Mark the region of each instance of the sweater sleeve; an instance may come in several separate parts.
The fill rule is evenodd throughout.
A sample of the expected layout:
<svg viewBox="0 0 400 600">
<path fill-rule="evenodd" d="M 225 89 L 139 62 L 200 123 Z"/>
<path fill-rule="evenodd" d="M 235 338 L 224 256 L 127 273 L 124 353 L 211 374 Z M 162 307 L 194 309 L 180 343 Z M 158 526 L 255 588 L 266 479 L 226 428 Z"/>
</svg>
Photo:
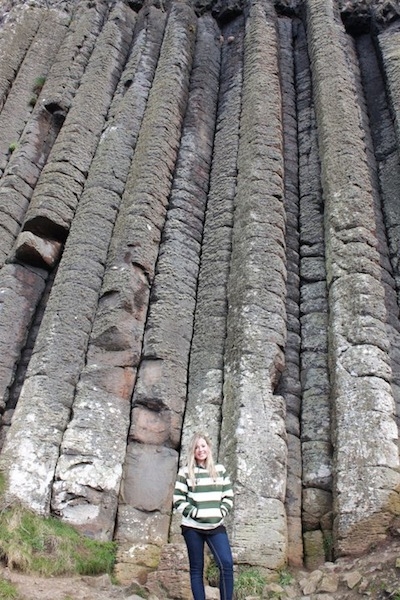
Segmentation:
<svg viewBox="0 0 400 600">
<path fill-rule="evenodd" d="M 225 469 L 223 476 L 223 484 L 221 504 L 221 511 L 224 517 L 230 512 L 233 506 L 233 488 L 229 476 Z"/>
<path fill-rule="evenodd" d="M 180 469 L 177 476 L 173 497 L 173 508 L 179 512 L 186 517 L 190 515 L 195 516 L 196 509 L 193 505 L 188 497 L 188 488 L 186 475 L 183 469 Z"/>
</svg>

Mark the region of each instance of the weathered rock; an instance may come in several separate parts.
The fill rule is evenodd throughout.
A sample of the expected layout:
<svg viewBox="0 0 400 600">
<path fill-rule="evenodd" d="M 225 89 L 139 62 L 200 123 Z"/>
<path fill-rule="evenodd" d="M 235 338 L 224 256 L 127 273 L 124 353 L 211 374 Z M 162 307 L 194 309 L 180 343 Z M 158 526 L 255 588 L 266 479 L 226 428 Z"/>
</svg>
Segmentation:
<svg viewBox="0 0 400 600">
<path fill-rule="evenodd" d="M 284 516 L 284 498 L 286 474 L 285 411 L 283 399 L 274 393 L 274 387 L 284 366 L 281 351 L 286 336 L 284 297 L 267 289 L 263 282 L 285 279 L 286 272 L 281 243 L 284 225 L 284 214 L 282 202 L 283 186 L 283 160 L 281 144 L 281 114 L 276 109 L 276 103 L 265 94 L 266 89 L 273 87 L 275 97 L 280 97 L 279 81 L 275 76 L 278 68 L 275 21 L 271 11 L 265 13 L 261 6 L 254 5 L 247 27 L 245 41 L 243 108 L 241 123 L 243 130 L 238 153 L 238 187 L 235 200 L 235 220 L 233 229 L 231 267 L 228 288 L 228 333 L 225 357 L 225 401 L 222 414 L 222 454 L 226 457 L 236 483 L 237 495 L 233 528 L 233 546 L 239 563 L 249 563 L 268 568 L 278 568 L 283 564 L 286 551 L 287 527 Z M 267 138 L 259 137 L 261 131 L 269 129 L 274 132 L 275 145 L 270 146 Z M 259 41 L 263 35 L 271 35 L 271 42 L 267 47 Z M 265 544 L 262 531 L 269 530 L 268 550 Z M 260 452 L 266 439 L 269 443 L 268 453 Z M 254 440 L 252 445 L 247 444 L 250 437 Z"/>
<path fill-rule="evenodd" d="M 321 530 L 305 531 L 303 536 L 304 544 L 304 554 L 305 564 L 309 570 L 315 569 L 321 565 L 325 562 L 325 551 L 323 534 Z M 312 592 L 306 592 L 309 593 L 314 593 Z"/>
<path fill-rule="evenodd" d="M 125 544 L 119 544 L 117 563 L 115 573 L 117 578 L 123 584 L 129 584 L 134 578 L 142 584 L 148 582 L 148 574 L 153 572 L 159 567 L 161 547 L 148 544 Z"/>
<path fill-rule="evenodd" d="M 286 497 L 285 504 L 288 517 L 287 523 L 288 531 L 288 563 L 301 566 L 303 559 L 301 513 L 301 454 L 300 431 L 300 408 L 301 394 L 299 353 L 301 343 L 299 313 L 300 279 L 299 275 L 300 265 L 300 246 L 298 232 L 299 207 L 298 170 L 298 134 L 296 120 L 295 74 L 294 55 L 292 45 L 293 31 L 291 18 L 278 20 L 278 28 L 280 44 L 280 70 L 284 75 L 282 79 L 283 124 L 284 140 L 284 165 L 285 209 L 287 217 L 286 234 L 286 242 L 288 246 L 286 306 L 287 321 L 286 364 L 277 389 L 282 396 L 287 398 L 286 407 L 286 427 L 288 434 L 288 459 Z"/>
<path fill-rule="evenodd" d="M 191 596 L 189 572 L 189 567 L 187 557 L 187 553 L 185 544 L 165 544 L 162 549 L 157 573 L 149 573 L 146 585 L 149 590 L 157 595 L 161 598 L 166 597 L 172 597 L 178 600 L 188 600 Z"/>
<path fill-rule="evenodd" d="M 237 568 L 250 565 L 275 575 L 285 564 L 321 568 L 321 581 L 306 592 L 318 599 L 371 592 L 367 563 L 355 559 L 348 563 L 349 579 L 335 579 L 341 555 L 355 555 L 399 532 L 400 299 L 399 121 L 400 108 L 399 10 L 393 0 L 310 0 L 192 1 L 128 1 L 4 0 L 0 8 L 0 358 L 1 465 L 8 475 L 9 491 L 37 512 L 56 514 L 91 536 L 119 542 L 118 568 L 123 580 L 149 580 L 159 598 L 190 597 L 187 558 L 177 515 L 171 516 L 171 497 L 176 468 L 185 458 L 188 441 L 194 430 L 205 429 L 212 438 L 216 458 L 227 466 L 235 486 L 235 508 L 227 523 Z M 383 585 L 388 596 L 395 592 L 396 574 Z M 293 598 L 300 593 L 295 586 L 275 592 Z M 381 572 L 371 565 L 371 576 L 377 580 Z"/>
<path fill-rule="evenodd" d="M 125 61 L 132 34 L 132 13 L 121 4 L 117 4 L 111 12 L 107 22 L 102 30 L 81 82 L 80 86 L 65 120 L 63 127 L 51 151 L 48 161 L 43 170 L 25 217 L 23 229 L 27 230 L 62 241 L 66 239 L 85 181 L 86 177 L 98 143 L 121 70 L 121 66 Z M 73 155 L 69 154 L 72 145 L 74 149 Z"/>
<path fill-rule="evenodd" d="M 237 17 L 223 29 L 226 37 L 234 36 L 234 43 L 228 45 L 224 38 L 217 38 L 221 48 L 221 64 L 216 121 L 207 205 L 207 209 L 204 213 L 203 243 L 199 271 L 188 377 L 188 390 L 182 437 L 182 444 L 184 451 L 193 432 L 200 428 L 206 430 L 213 441 L 216 454 L 219 446 L 219 426 L 223 396 L 223 360 L 226 331 L 226 297 L 231 241 L 231 230 L 233 219 L 233 203 L 235 192 L 235 175 L 237 168 L 237 153 L 239 140 L 240 102 L 243 71 L 243 17 Z"/>
<path fill-rule="evenodd" d="M 31 100 L 34 93 L 35 81 L 39 78 L 46 78 L 54 58 L 66 33 L 69 19 L 67 15 L 56 11 L 48 11 L 47 15 L 41 19 L 40 25 L 19 69 L 12 86 L 8 91 L 6 100 L 0 114 L 0 129 L 2 133 L 0 144 L 0 171 L 2 174 L 12 153 L 11 149 L 17 144 L 28 120 L 31 110 Z M 33 26 L 36 20 L 34 16 Z M 28 32 L 28 41 L 30 37 Z"/>
<path fill-rule="evenodd" d="M 206 600 L 219 600 L 220 598 L 220 593 L 218 588 L 216 588 L 209 586 L 205 586 Z"/>
<path fill-rule="evenodd" d="M 17 258 L 23 262 L 39 267 L 51 269 L 58 262 L 62 247 L 62 243 L 52 240 L 44 239 L 29 232 L 23 232 L 19 237 L 15 249 Z"/>
<path fill-rule="evenodd" d="M 355 75 L 344 51 L 346 40 L 329 3 L 310 0 L 307 4 L 309 44 L 314 83 L 318 80 L 315 99 L 322 167 L 322 180 L 327 212 L 327 277 L 329 289 L 331 334 L 330 355 L 334 356 L 332 373 L 335 409 L 335 474 L 334 504 L 337 515 L 335 522 L 335 541 L 337 553 L 355 552 L 355 548 L 366 550 L 373 539 L 382 539 L 390 518 L 398 512 L 397 439 L 397 429 L 393 420 L 393 395 L 388 389 L 390 409 L 381 415 L 379 426 L 388 432 L 388 436 L 375 438 L 372 453 L 363 448 L 365 437 L 365 426 L 374 415 L 363 402 L 374 391 L 368 384 L 375 375 L 384 382 L 389 379 L 391 370 L 385 352 L 388 342 L 385 329 L 384 290 L 381 281 L 379 256 L 376 249 L 377 243 L 370 231 L 375 231 L 374 202 L 364 140 L 359 115 L 359 107 L 355 93 Z M 335 70 L 328 79 L 323 76 L 327 63 L 332 64 L 332 36 L 338 42 L 335 46 Z M 372 345 L 365 345 L 370 316 L 375 321 Z M 372 494 L 370 472 L 383 473 L 382 489 L 376 478 Z M 343 162 L 343 148 L 346 143 L 346 151 L 352 153 L 352 168 L 349 172 L 349 163 Z M 344 114 L 351 131 L 342 128 Z M 351 418 L 350 406 L 358 408 Z M 338 112 L 337 96 L 341 98 L 340 108 Z M 354 418 L 359 426 L 354 429 Z M 371 536 L 367 535 L 367 522 Z M 325 47 L 323 41 L 330 40 Z"/>
<path fill-rule="evenodd" d="M 303 525 L 305 530 L 312 530 L 320 528 L 322 518 L 330 511 L 332 504 L 332 496 L 331 492 L 318 488 L 309 487 L 304 489 L 302 498 L 303 504 Z"/>
<path fill-rule="evenodd" d="M 24 488 L 20 487 L 21 501 L 29 504 L 28 494 L 32 493 L 32 503 L 39 512 L 48 512 L 50 508 L 51 487 L 50 472 L 55 469 L 63 434 L 68 424 L 76 385 L 84 365 L 88 339 L 97 303 L 104 258 L 99 257 L 95 243 L 91 248 L 86 244 L 85 259 L 91 268 L 85 272 L 76 268 L 77 255 L 66 252 L 64 256 L 64 266 L 58 271 L 58 275 L 65 270 L 65 277 L 60 277 L 53 289 L 39 335 L 38 351 L 34 352 L 25 384 L 28 389 L 21 394 L 18 411 L 14 416 L 15 436 L 19 439 L 19 420 L 32 419 L 30 441 L 25 441 L 31 449 L 28 454 L 20 447 L 19 454 L 21 463 L 14 461 L 15 476 L 10 475 L 10 488 L 18 487 L 19 472 L 24 462 L 32 478 Z M 129 39 L 129 13 L 125 13 L 126 19 L 122 19 L 123 12 L 117 7 L 101 39 L 105 46 L 110 45 L 112 36 L 115 50 L 108 59 L 109 67 L 117 72 L 121 68 L 120 63 L 127 56 L 126 35 Z M 100 42 L 99 55 L 92 57 L 92 66 L 86 81 L 90 81 L 99 69 L 96 63 L 103 55 L 105 49 Z M 39 452 L 46 466 L 44 470 L 32 460 L 33 448 L 38 443 L 40 447 Z M 17 454 L 12 450 L 16 441 L 11 433 L 9 452 L 15 461 Z M 107 95 L 109 102 L 115 82 L 110 82 L 110 88 Z M 53 161 L 46 163 L 54 178 Z M 41 428 L 41 435 L 34 441 L 36 427 Z M 79 172 L 78 180 L 83 184 L 84 176 Z M 37 401 L 37 394 L 42 394 L 42 402 Z M 79 274 L 79 281 L 75 280 L 73 273 Z M 115 35 L 120 40 L 115 48 Z M 7 461 L 7 445 L 3 452 Z M 94 234 L 93 220 L 87 228 L 91 226 Z M 88 238 L 88 231 L 85 231 L 85 242 Z M 60 152 L 67 152 L 65 145 Z"/>
<path fill-rule="evenodd" d="M 334 573 L 325 574 L 322 578 L 318 585 L 318 593 L 334 593 L 338 590 L 339 580 L 338 575 Z"/>
<path fill-rule="evenodd" d="M 300 586 L 304 595 L 312 594 L 316 592 L 317 588 L 323 577 L 323 572 L 317 569 L 312 571 L 307 578 L 304 578 L 299 581 Z"/>
<path fill-rule="evenodd" d="M 114 531 L 118 502 L 118 492 L 122 478 L 124 458 L 127 453 L 126 441 L 129 428 L 130 401 L 136 378 L 136 364 L 131 361 L 132 353 L 140 354 L 142 327 L 147 308 L 148 281 L 141 270 L 133 266 L 131 282 L 136 295 L 131 307 L 125 305 L 122 309 L 131 308 L 131 325 L 137 336 L 129 335 L 125 322 L 115 331 L 115 320 L 110 332 L 109 310 L 115 313 L 116 303 L 102 303 L 95 322 L 89 348 L 90 363 L 83 375 L 88 384 L 87 393 L 91 395 L 95 427 L 104 428 L 103 410 L 96 384 L 100 381 L 102 389 L 112 387 L 110 395 L 106 394 L 110 415 L 110 423 L 117 418 L 116 425 L 104 431 L 103 445 L 104 451 L 97 461 L 85 469 L 87 475 L 80 478 L 79 495 L 76 499 L 76 467 L 68 460 L 60 461 L 56 477 L 67 482 L 55 486 L 53 504 L 71 520 L 78 509 L 69 510 L 68 504 L 81 505 L 91 513 L 86 523 L 87 532 L 102 537 L 105 531 L 110 532 Z M 134 107 L 133 117 L 144 116 L 144 98 L 136 100 L 135 94 L 149 84 L 154 75 L 154 59 L 159 53 L 164 17 L 152 10 L 141 21 L 137 31 L 136 60 L 140 58 L 136 74 L 136 85 L 132 86 L 131 94 L 124 94 L 115 108 L 114 127 L 124 127 L 129 113 Z M 109 166 L 108 179 L 104 172 L 100 174 L 100 167 L 113 143 L 113 126 L 110 127 L 110 135 L 99 148 L 99 153 L 91 183 L 95 189 L 101 181 L 105 188 L 117 186 L 116 192 L 123 192 L 114 173 L 115 168 L 129 185 L 139 185 L 132 175 L 134 181 L 128 179 L 130 144 L 135 143 L 138 133 L 138 124 L 132 119 L 133 130 L 127 138 L 115 139 L 113 144 L 125 142 L 125 163 Z M 159 73 L 155 75 L 164 93 L 171 93 L 170 83 L 163 79 L 163 72 L 173 58 L 172 50 L 175 44 L 190 45 L 192 33 L 186 38 L 177 24 L 177 17 L 172 13 L 165 41 L 165 55 Z M 68 447 L 70 437 L 77 456 L 76 461 L 85 463 L 88 450 L 79 453 L 79 445 L 86 447 L 81 425 L 87 401 L 76 402 L 76 412 L 66 436 L 65 452 L 69 454 Z M 162 465 L 171 465 L 165 472 L 171 482 L 157 494 L 150 493 L 153 511 L 155 499 L 163 499 L 159 508 L 165 515 L 170 507 L 171 495 L 170 487 L 176 465 L 176 456 L 172 452 L 173 460 Z M 100 470 L 106 474 L 111 464 L 115 466 L 113 480 L 108 479 L 107 484 L 102 486 L 103 493 L 94 498 L 87 480 Z M 139 500 L 139 507 L 129 491 L 132 477 L 132 468 L 129 462 L 130 454 L 129 450 L 124 482 L 126 487 L 125 501 L 132 501 L 132 508 L 146 510 Z M 178 104 L 175 109 L 175 126 L 173 130 L 177 136 L 182 115 Z M 143 127 L 149 129 L 159 126 L 166 116 L 160 115 L 160 123 L 144 120 Z M 144 27 L 149 27 L 151 32 L 144 47 L 141 35 Z M 184 67 L 182 76 L 179 68 L 177 72 L 182 78 L 182 95 L 185 96 L 186 72 Z M 125 512 L 126 535 L 119 535 L 121 540 L 130 539 L 128 519 Z M 106 282 L 112 279 L 114 267 L 111 263 L 106 273 Z M 146 152 L 146 143 L 141 146 L 139 141 L 138 153 L 140 162 L 142 152 Z M 157 535 L 157 540 L 147 538 L 149 543 L 159 543 L 158 535 L 167 531 L 164 526 Z M 144 518 L 148 534 L 152 531 L 146 511 Z M 124 79 L 128 78 L 133 65 L 128 64 Z M 168 187 L 170 172 L 165 168 L 166 185 Z M 77 519 L 77 525 L 84 529 L 86 525 Z M 103 353 L 111 350 L 111 360 Z M 158 103 L 157 96 L 148 102 Z M 91 187 L 87 199 L 93 198 Z M 123 237 L 118 237 L 118 244 L 122 244 Z M 127 194 L 121 201 L 129 202 Z M 159 524 L 160 519 L 155 514 L 155 522 Z M 144 178 L 149 177 L 148 173 L 143 173 Z M 57 501 L 57 492 L 62 497 Z M 148 481 L 150 487 L 155 483 Z M 110 227 L 114 224 L 110 218 Z M 64 498 L 70 499 L 66 504 Z"/>
<path fill-rule="evenodd" d="M 354 588 L 361 582 L 362 576 L 359 571 L 355 571 L 350 573 L 344 574 L 341 579 L 345 582 L 349 589 L 353 589 Z"/>
</svg>

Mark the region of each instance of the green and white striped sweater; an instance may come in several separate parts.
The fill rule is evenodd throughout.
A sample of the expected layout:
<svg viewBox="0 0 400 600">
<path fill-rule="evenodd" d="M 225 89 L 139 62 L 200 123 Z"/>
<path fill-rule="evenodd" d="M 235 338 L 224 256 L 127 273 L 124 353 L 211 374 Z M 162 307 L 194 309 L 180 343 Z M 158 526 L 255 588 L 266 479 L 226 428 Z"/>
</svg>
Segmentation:
<svg viewBox="0 0 400 600">
<path fill-rule="evenodd" d="M 212 529 L 222 524 L 224 518 L 233 507 L 233 491 L 230 479 L 223 464 L 216 464 L 217 478 L 213 479 L 205 468 L 200 466 L 195 468 L 195 481 L 189 481 L 188 468 L 184 467 L 179 470 L 176 481 L 173 499 L 173 507 L 182 514 L 182 525 L 203 529 Z"/>
</svg>

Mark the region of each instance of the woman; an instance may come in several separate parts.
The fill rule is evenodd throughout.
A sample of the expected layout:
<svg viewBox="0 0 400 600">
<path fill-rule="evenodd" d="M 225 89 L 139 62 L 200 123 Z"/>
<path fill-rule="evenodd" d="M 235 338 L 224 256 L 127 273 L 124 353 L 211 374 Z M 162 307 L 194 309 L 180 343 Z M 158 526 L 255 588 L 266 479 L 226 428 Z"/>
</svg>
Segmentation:
<svg viewBox="0 0 400 600">
<path fill-rule="evenodd" d="M 173 501 L 174 508 L 182 514 L 181 530 L 187 546 L 190 568 L 191 589 L 195 600 L 205 600 L 205 592 L 203 579 L 204 563 L 204 542 L 210 548 L 220 572 L 220 600 L 232 600 L 233 594 L 233 563 L 231 550 L 226 530 L 223 524 L 223 520 L 233 506 L 233 494 L 232 485 L 223 465 L 214 463 L 212 455 L 210 440 L 203 433 L 196 433 L 193 437 L 189 448 L 187 465 L 179 470 L 175 487 Z"/>
</svg>

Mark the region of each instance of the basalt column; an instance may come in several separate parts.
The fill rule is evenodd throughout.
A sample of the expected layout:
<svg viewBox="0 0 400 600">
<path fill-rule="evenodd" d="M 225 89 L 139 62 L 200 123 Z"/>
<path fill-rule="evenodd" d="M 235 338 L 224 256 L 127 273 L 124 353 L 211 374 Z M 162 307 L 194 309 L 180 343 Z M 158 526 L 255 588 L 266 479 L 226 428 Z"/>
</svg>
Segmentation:
<svg viewBox="0 0 400 600">
<path fill-rule="evenodd" d="M 0 182 L 0 210 L 3 216 L 0 225 L 0 264 L 2 265 L 10 253 L 20 229 L 41 172 L 47 161 L 51 150 L 61 128 L 83 75 L 108 11 L 104 2 L 88 8 L 76 10 L 49 72 L 40 72 L 40 77 L 33 79 L 30 75 L 34 58 L 29 59 L 29 52 L 25 59 L 28 63 L 25 76 L 28 80 L 26 85 L 27 89 L 25 99 L 27 105 L 34 105 L 28 122 L 21 136 L 14 131 L 15 148 L 8 158 L 8 162 Z M 40 257 L 40 244 L 32 244 L 34 237 L 30 234 L 24 234 L 19 245 L 27 244 L 30 248 L 29 264 L 42 264 L 47 260 L 53 260 L 54 250 L 51 252 L 53 245 L 48 239 L 41 242 L 42 252 L 45 256 Z M 60 38 L 58 27 L 53 27 L 52 34 Z M 29 34 L 23 29 L 24 39 Z"/>
<path fill-rule="evenodd" d="M 293 46 L 293 34 L 298 24 L 287 17 L 278 20 L 280 48 L 280 71 L 282 90 L 282 102 L 284 145 L 284 203 L 286 218 L 287 280 L 286 310 L 287 314 L 287 340 L 285 348 L 285 366 L 276 391 L 286 399 L 286 421 L 288 452 L 288 466 L 285 504 L 288 528 L 288 560 L 290 564 L 301 565 L 303 561 L 303 551 L 301 513 L 302 469 L 300 430 L 301 389 L 300 382 L 300 332 L 299 309 L 300 282 L 299 273 L 300 268 L 299 245 L 299 177 L 296 94 Z M 283 287 L 280 294 L 286 293 Z"/>
<path fill-rule="evenodd" d="M 327 337 L 328 309 L 326 279 L 324 235 L 324 208 L 321 190 L 319 152 L 309 59 L 307 49 L 307 41 L 303 23 L 299 22 L 296 28 L 295 42 L 298 140 L 299 144 L 299 172 L 300 214 L 299 219 L 301 292 L 300 297 L 301 349 L 301 385 L 302 389 L 301 408 L 302 486 L 302 521 L 305 562 L 311 568 L 324 559 L 325 550 L 331 549 L 332 527 L 332 466 L 330 389 L 328 369 L 328 341 Z M 333 556 L 327 552 L 327 560 Z"/>
<path fill-rule="evenodd" d="M 4 55 L 5 49 L 3 45 L 6 41 L 15 45 L 15 53 L 1 62 L 0 81 L 2 92 L 0 120 L 1 135 L 0 150 L 0 168 L 2 176 L 0 183 L 0 211 L 2 215 L 0 229 L 0 288 L 1 292 L 0 341 L 0 415 L 6 407 L 8 396 L 8 387 L 12 381 L 17 363 L 38 303 L 43 292 L 47 276 L 46 270 L 32 269 L 29 265 L 15 264 L 13 260 L 5 261 L 11 258 L 13 245 L 18 234 L 41 169 L 60 127 L 53 115 L 36 107 L 33 111 L 37 117 L 32 120 L 32 96 L 37 76 L 46 77 L 51 71 L 51 66 L 68 30 L 66 15 L 57 15 L 52 12 L 39 24 L 39 15 L 32 11 L 30 24 L 22 15 L 10 34 L 10 28 L 1 40 L 0 54 Z M 45 139 L 48 144 L 43 146 Z M 36 74 L 33 78 L 32 71 Z"/>
<path fill-rule="evenodd" d="M 386 329 L 389 341 L 389 356 L 392 374 L 391 387 L 395 402 L 395 417 L 399 424 L 400 388 L 400 322 L 398 316 L 398 260 L 396 246 L 400 213 L 398 206 L 398 189 L 396 185 L 399 175 L 399 166 L 397 149 L 395 145 L 395 130 L 393 121 L 390 116 L 383 76 L 377 57 L 376 49 L 369 34 L 353 39 L 349 46 L 349 55 L 352 59 L 359 97 L 368 158 L 371 169 L 376 215 L 378 248 L 381 256 L 382 282 L 385 290 L 386 322 Z M 378 106 L 380 115 L 377 119 Z"/>
<path fill-rule="evenodd" d="M 385 296 L 376 235 L 377 224 L 375 219 L 373 190 L 361 120 L 356 87 L 343 42 L 343 27 L 331 0 L 307 0 L 307 33 L 313 81 L 322 172 L 322 184 L 325 207 L 325 234 L 329 313 L 329 351 L 333 406 L 334 479 L 334 541 L 337 554 L 359 553 L 386 536 L 388 526 L 400 509 L 398 490 L 400 482 L 396 424 L 394 420 L 394 399 L 390 383 L 391 369 L 388 354 L 389 342 L 385 326 L 386 318 Z"/>
<path fill-rule="evenodd" d="M 76 386 L 85 361 L 86 350 L 98 299 L 102 273 L 102 261 L 93 260 L 91 273 L 77 268 L 79 249 L 75 258 L 67 251 L 52 289 L 7 440 L 3 450 L 2 461 L 9 466 L 9 491 L 38 512 L 47 513 L 50 509 L 51 488 L 63 434 L 69 422 Z M 84 76 L 80 90 L 68 115 L 61 139 L 54 145 L 46 167 L 40 178 L 25 219 L 25 224 L 34 222 L 42 235 L 56 231 L 62 239 L 69 228 L 82 191 L 89 166 L 99 140 L 105 117 L 129 49 L 132 32 L 132 12 L 121 3 L 114 8 L 98 39 Z M 93 94 L 92 100 L 99 110 L 92 119 L 80 109 L 88 105 L 84 93 L 92 91 L 100 74 L 108 80 L 97 94 Z M 74 139 L 77 128 L 80 132 L 80 141 L 89 143 L 84 153 L 83 147 L 69 162 L 66 155 Z M 88 244 L 85 248 L 89 265 L 92 247 Z M 43 220 L 48 227 L 42 228 Z M 27 421 L 30 425 L 26 431 Z"/>
<path fill-rule="evenodd" d="M 193 433 L 201 427 L 207 432 L 213 443 L 214 453 L 217 458 L 219 447 L 224 374 L 224 350 L 226 337 L 227 287 L 230 260 L 233 217 L 233 204 L 236 188 L 237 162 L 243 71 L 243 53 L 244 17 L 239 16 L 223 28 L 219 39 L 221 47 L 221 65 L 216 128 L 213 148 L 210 186 L 207 200 L 197 292 L 194 328 L 190 356 L 187 400 L 182 435 L 182 462 L 186 460 L 187 445 Z"/>
<path fill-rule="evenodd" d="M 245 28 L 243 85 L 238 158 L 237 192 L 235 197 L 231 260 L 228 287 L 228 310 L 224 392 L 222 417 L 221 454 L 235 481 L 235 511 L 232 532 L 233 549 L 238 563 L 251 564 L 264 568 L 277 569 L 285 563 L 287 551 L 287 529 L 284 503 L 286 486 L 287 455 L 284 400 L 274 390 L 284 366 L 283 350 L 286 342 L 286 272 L 284 191 L 283 176 L 283 142 L 276 14 L 271 3 L 254 2 L 250 6 Z"/>
<path fill-rule="evenodd" d="M 18 15 L 16 22 L 13 27 L 6 27 L 2 32 L 0 43 L 0 109 L 2 109 L 9 93 L 14 79 L 38 30 L 42 15 L 42 11 L 33 9 L 28 12 L 25 11 Z M 12 47 L 12 52 L 9 51 Z"/>
<path fill-rule="evenodd" d="M 371 123 L 371 130 L 377 165 L 377 172 L 382 200 L 382 211 L 387 233 L 389 252 L 397 294 L 397 301 L 390 312 L 392 329 L 391 348 L 391 356 L 399 357 L 398 346 L 394 342 L 395 332 L 399 333 L 398 308 L 400 301 L 400 262 L 399 258 L 400 232 L 400 212 L 399 201 L 400 179 L 400 155 L 399 151 L 400 137 L 400 58 L 398 54 L 398 45 L 400 38 L 396 25 L 389 27 L 378 36 L 378 53 L 367 35 L 358 41 L 358 49 L 366 93 L 366 97 Z M 400 371 L 398 365 L 393 368 L 393 386 L 397 409 L 396 413 L 398 426 L 400 422 Z"/>
<path fill-rule="evenodd" d="M 176 473 L 183 416 L 185 408 L 189 354 L 192 334 L 204 215 L 207 195 L 213 142 L 220 61 L 219 28 L 211 17 L 207 16 L 190 23 L 193 32 L 197 27 L 187 105 L 165 223 L 160 244 L 144 333 L 142 354 L 133 395 L 131 419 L 116 533 L 116 537 L 121 543 L 119 573 L 125 567 L 128 574 L 134 562 L 145 570 L 150 568 L 168 538 L 171 507 L 171 497 Z"/>
<path fill-rule="evenodd" d="M 0 129 L 2 133 L 0 141 L 0 173 L 3 173 L 11 154 L 10 150 L 16 146 L 29 118 L 32 106 L 32 98 L 35 91 L 35 82 L 46 78 L 53 62 L 58 49 L 67 31 L 68 17 L 64 14 L 53 11 L 48 11 L 47 16 L 42 20 L 35 36 L 19 69 L 12 86 L 9 90 L 0 114 Z M 32 72 L 37 73 L 32 79 Z M 34 14 L 33 23 L 36 19 Z"/>
<path fill-rule="evenodd" d="M 96 315 L 89 343 L 87 363 L 78 386 L 74 408 L 74 417 L 64 437 L 57 472 L 58 480 L 54 487 L 53 505 L 82 529 L 98 537 L 113 537 L 131 414 L 131 399 L 142 349 L 143 333 L 148 309 L 149 291 L 154 272 L 178 148 L 187 96 L 195 33 L 194 14 L 187 6 L 175 5 L 169 12 L 164 32 L 165 14 L 153 8 L 142 12 L 132 51 L 132 60 L 128 64 L 117 93 L 119 101 L 113 109 L 114 118 L 104 142 L 106 148 L 114 147 L 116 163 L 109 166 L 108 181 L 122 197 L 111 241 Z M 129 535 L 134 535 L 139 525 L 125 508 L 131 497 L 125 476 L 118 520 L 117 539 L 121 542 L 122 554 L 125 549 L 122 544 Z M 108 151 L 96 163 L 96 178 L 105 186 L 106 180 L 100 167 Z M 131 165 L 126 151 L 132 143 L 134 148 Z M 161 494 L 168 494 L 169 488 L 163 487 Z M 93 211 L 95 207 L 95 190 L 93 190 Z M 104 202 L 109 197 L 105 189 Z M 100 490 L 95 482 L 101 480 Z"/>
<path fill-rule="evenodd" d="M 75 12 L 64 38 L 60 34 L 64 34 L 65 24 L 61 30 L 52 22 L 52 34 L 57 40 L 57 44 L 53 41 L 52 50 L 59 48 L 47 77 L 41 75 L 40 86 L 36 85 L 30 74 L 36 57 L 28 52 L 19 72 L 18 80 L 25 79 L 25 99 L 24 114 L 27 106 L 34 103 L 31 115 L 20 137 L 14 129 L 14 135 L 18 142 L 10 157 L 0 182 L 0 211 L 2 215 L 0 226 L 0 287 L 3 291 L 3 307 L 0 320 L 1 340 L 6 349 L 1 352 L 0 369 L 0 395 L 7 411 L 3 424 L 9 424 L 16 398 L 8 405 L 8 387 L 11 383 L 17 362 L 47 278 L 47 269 L 52 267 L 60 252 L 60 242 L 45 237 L 38 237 L 26 232 L 21 235 L 20 230 L 39 178 L 62 126 L 84 72 L 107 13 L 106 4 L 100 4 L 87 10 L 80 9 Z M 16 251 L 20 254 L 22 265 L 14 264 Z M 23 19 L 16 29 L 16 36 L 24 23 Z M 29 32 L 23 28 L 23 42 Z M 45 46 L 49 52 L 49 40 Z M 17 104 L 13 111 L 20 110 Z M 22 289 L 15 295 L 13 289 L 18 290 Z M 36 45 L 42 42 L 38 38 Z M 33 342 L 31 335 L 29 345 Z"/>
<path fill-rule="evenodd" d="M 99 308 L 89 341 L 86 364 L 80 375 L 74 402 L 74 413 L 63 438 L 53 487 L 52 510 L 70 522 L 96 537 L 109 540 L 114 532 L 118 493 L 126 447 L 126 439 L 129 422 L 130 400 L 135 374 L 129 360 L 130 354 L 126 358 L 114 342 L 114 349 L 107 352 L 96 344 L 101 313 Z M 104 276 L 107 254 L 117 214 L 120 207 L 156 69 L 165 26 L 165 14 L 152 7 L 147 11 L 141 11 L 136 21 L 130 55 L 118 86 L 109 112 L 107 126 L 104 131 L 90 170 L 87 183 L 77 210 L 63 257 L 63 267 L 69 255 L 69 270 L 78 257 L 91 256 L 85 270 L 94 279 L 96 275 Z"/>
</svg>

